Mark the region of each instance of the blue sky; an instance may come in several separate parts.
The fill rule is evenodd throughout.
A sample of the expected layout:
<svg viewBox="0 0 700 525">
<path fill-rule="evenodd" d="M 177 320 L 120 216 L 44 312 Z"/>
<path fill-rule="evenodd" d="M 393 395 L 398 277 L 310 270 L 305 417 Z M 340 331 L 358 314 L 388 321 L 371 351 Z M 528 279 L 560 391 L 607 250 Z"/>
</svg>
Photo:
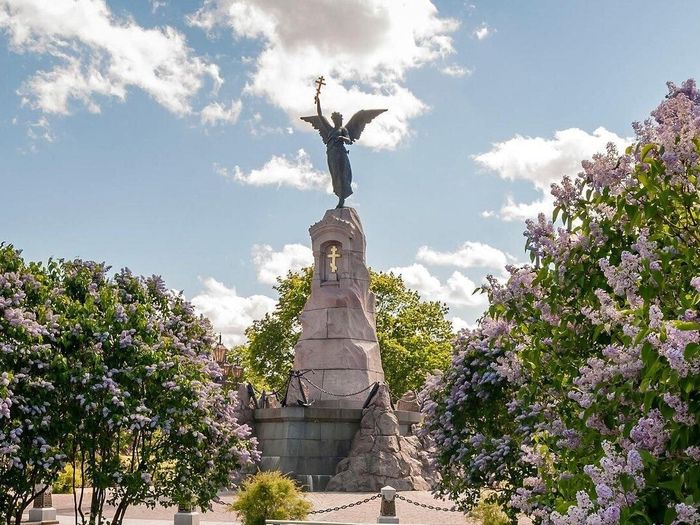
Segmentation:
<svg viewBox="0 0 700 525">
<path fill-rule="evenodd" d="M 87 257 L 144 274 L 161 274 L 171 288 L 181 289 L 232 343 L 241 341 L 243 328 L 274 305 L 272 285 L 275 275 L 308 262 L 308 227 L 337 202 L 326 190 L 325 152 L 319 136 L 296 118 L 313 112 L 313 77 L 324 74 L 328 83 L 321 95 L 325 111 L 341 110 L 348 118 L 356 109 L 388 108 L 350 149 L 357 192 L 346 203 L 358 209 L 368 237 L 368 263 L 377 270 L 396 270 L 425 297 L 447 301 L 457 326 L 474 323 L 484 307 L 483 299 L 470 294 L 488 272 L 502 276 L 504 264 L 524 260 L 522 231 L 524 218 L 551 208 L 546 189 L 564 173 L 575 174 L 581 161 L 611 141 L 623 146 L 631 135 L 631 121 L 644 119 L 666 93 L 665 83 L 699 76 L 699 2 L 599 1 L 462 2 L 357 0 L 352 2 L 233 0 L 97 1 L 93 0 L 0 0 L 0 238 L 23 249 L 27 259 Z"/>
</svg>

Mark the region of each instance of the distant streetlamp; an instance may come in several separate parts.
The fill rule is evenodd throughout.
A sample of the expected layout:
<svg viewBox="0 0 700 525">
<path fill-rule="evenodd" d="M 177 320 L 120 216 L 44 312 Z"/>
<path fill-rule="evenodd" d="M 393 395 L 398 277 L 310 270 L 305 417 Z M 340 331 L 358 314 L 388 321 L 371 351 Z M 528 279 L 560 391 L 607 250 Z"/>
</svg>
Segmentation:
<svg viewBox="0 0 700 525">
<path fill-rule="evenodd" d="M 223 371 L 222 383 L 226 385 L 238 385 L 243 375 L 244 368 L 239 363 L 233 364 L 228 363 L 227 355 L 228 351 L 227 347 L 222 342 L 222 338 L 220 333 L 218 343 L 214 348 L 212 354 L 213 358 Z"/>
<path fill-rule="evenodd" d="M 226 359 L 227 349 L 225 345 L 223 345 L 221 335 L 219 335 L 219 340 L 218 344 L 214 347 L 213 352 L 213 359 L 221 366 L 225 365 Z"/>
<path fill-rule="evenodd" d="M 228 364 L 224 366 L 224 373 L 226 380 L 230 380 L 233 383 L 238 384 L 243 374 L 244 368 L 237 364 Z"/>
</svg>

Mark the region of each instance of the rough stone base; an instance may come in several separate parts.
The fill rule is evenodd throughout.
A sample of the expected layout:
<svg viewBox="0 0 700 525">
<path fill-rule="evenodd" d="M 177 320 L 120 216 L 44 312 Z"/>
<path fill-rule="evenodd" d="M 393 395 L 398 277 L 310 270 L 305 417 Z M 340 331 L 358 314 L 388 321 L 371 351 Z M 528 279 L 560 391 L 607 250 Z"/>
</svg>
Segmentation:
<svg viewBox="0 0 700 525">
<path fill-rule="evenodd" d="M 413 490 L 429 490 L 436 474 L 430 468 L 429 459 L 417 437 L 412 435 L 402 435 L 400 422 L 391 404 L 388 388 L 382 384 L 366 409 L 364 409 L 360 427 L 354 437 L 348 457 L 339 462 L 336 475 L 332 478 L 327 487 L 328 491 L 375 492 L 388 485 L 400 491 Z M 420 413 L 408 412 L 419 418 Z"/>
</svg>

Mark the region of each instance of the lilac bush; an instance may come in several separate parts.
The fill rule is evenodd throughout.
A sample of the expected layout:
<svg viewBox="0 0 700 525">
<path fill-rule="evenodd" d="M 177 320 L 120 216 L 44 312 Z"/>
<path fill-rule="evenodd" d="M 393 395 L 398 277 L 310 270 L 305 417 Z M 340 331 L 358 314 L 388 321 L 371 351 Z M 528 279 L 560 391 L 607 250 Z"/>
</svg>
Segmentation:
<svg viewBox="0 0 700 525">
<path fill-rule="evenodd" d="M 47 282 L 40 300 L 18 313 L 16 308 L 4 314 L 12 325 L 21 313 L 25 324 L 40 323 L 35 330 L 36 346 L 9 331 L 5 334 L 14 337 L 12 351 L 0 356 L 3 366 L 12 364 L 15 382 L 19 376 L 35 382 L 50 372 L 53 382 L 41 383 L 51 400 L 38 410 L 57 425 L 41 445 L 30 433 L 37 423 L 18 414 L 26 413 L 15 392 L 8 409 L 15 426 L 6 433 L 45 463 L 50 460 L 51 469 L 44 467 L 40 481 L 50 483 L 66 462 L 90 484 L 90 512 L 86 517 L 80 509 L 86 492 L 83 487 L 75 487 L 76 523 L 102 524 L 105 502 L 117 508 L 109 521 L 119 525 L 129 504 L 176 504 L 186 508 L 208 507 L 221 487 L 234 485 L 240 472 L 258 457 L 249 427 L 237 423 L 234 397 L 214 381 L 222 373 L 210 356 L 214 342 L 209 322 L 197 315 L 181 295 L 169 291 L 159 277 L 143 278 L 123 269 L 110 279 L 106 265 L 77 260 L 68 262 L 50 262 L 45 269 L 35 266 Z M 21 400 L 26 406 L 43 402 L 34 391 Z M 0 488 L 0 492 L 18 492 L 12 481 Z M 24 500 L 15 502 L 12 513 L 20 512 Z M 43 347 L 47 355 L 38 360 Z"/>
<path fill-rule="evenodd" d="M 693 80 L 669 86 L 669 94 L 646 122 L 634 124 L 636 142 L 621 154 L 612 147 L 583 164 L 583 170 L 575 179 L 565 178 L 551 189 L 556 203 L 553 220 L 528 221 L 525 234 L 532 265 L 509 268 L 510 277 L 505 284 L 491 278 L 485 289 L 491 306 L 476 330 L 462 332 L 456 342 L 453 364 L 443 376 L 433 378 L 423 395 L 427 423 L 424 431 L 436 442 L 442 480 L 438 490 L 469 509 L 485 489 L 514 517 L 523 512 L 537 522 L 558 525 L 608 525 L 620 523 L 700 524 L 700 378 L 700 94 Z"/>
<path fill-rule="evenodd" d="M 63 438 L 62 406 L 56 389 L 67 371 L 55 347 L 49 343 L 57 334 L 56 318 L 47 300 L 53 283 L 46 271 L 36 265 L 26 265 L 16 250 L 10 246 L 0 244 L 0 512 L 6 524 L 19 523 L 23 511 L 37 494 L 37 489 L 52 480 L 64 467 L 66 455 L 62 448 Z"/>
</svg>

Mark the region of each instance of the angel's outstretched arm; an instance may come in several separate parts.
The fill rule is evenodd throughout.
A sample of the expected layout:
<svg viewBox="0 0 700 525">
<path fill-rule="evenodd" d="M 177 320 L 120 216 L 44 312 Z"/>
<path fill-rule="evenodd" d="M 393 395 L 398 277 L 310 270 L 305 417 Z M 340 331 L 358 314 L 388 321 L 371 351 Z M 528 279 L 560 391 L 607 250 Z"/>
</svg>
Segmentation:
<svg viewBox="0 0 700 525">
<path fill-rule="evenodd" d="M 315 97 L 317 109 L 317 114 L 319 118 L 323 117 L 323 116 L 320 103 L 320 98 L 318 95 Z"/>
</svg>

